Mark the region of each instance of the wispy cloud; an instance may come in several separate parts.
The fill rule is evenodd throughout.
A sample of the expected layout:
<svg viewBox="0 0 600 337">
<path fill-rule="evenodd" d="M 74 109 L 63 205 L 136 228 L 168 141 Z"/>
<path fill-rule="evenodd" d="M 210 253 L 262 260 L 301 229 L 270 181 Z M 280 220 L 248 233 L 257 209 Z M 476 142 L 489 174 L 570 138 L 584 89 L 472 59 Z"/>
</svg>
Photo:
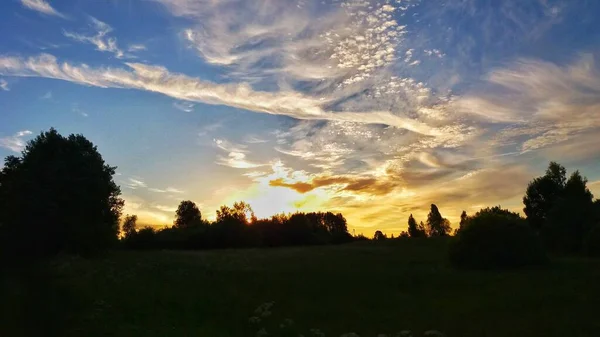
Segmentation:
<svg viewBox="0 0 600 337">
<path fill-rule="evenodd" d="M 65 18 L 65 15 L 64 15 L 53 8 L 47 1 L 43 0 L 20 0 L 21 4 L 25 7 L 29 9 L 33 10 L 46 15 L 50 15 Z"/>
<path fill-rule="evenodd" d="M 145 45 L 141 44 L 130 44 L 127 50 L 130 52 L 136 52 L 146 50 L 147 48 Z"/>
<path fill-rule="evenodd" d="M 186 112 L 190 112 L 194 111 L 194 108 L 195 104 L 193 103 L 188 102 L 184 101 L 178 101 L 173 103 L 173 106 L 179 110 Z"/>
<path fill-rule="evenodd" d="M 127 63 L 131 70 L 115 68 L 93 68 L 86 65 L 76 66 L 66 63 L 59 64 L 54 56 L 47 54 L 25 59 L 17 57 L 0 57 L 0 74 L 16 76 L 30 76 L 60 79 L 86 85 L 104 87 L 140 89 L 159 93 L 183 100 L 213 104 L 222 104 L 258 112 L 288 116 L 298 119 L 344 121 L 372 124 L 385 124 L 429 135 L 440 135 L 443 130 L 437 130 L 417 120 L 409 118 L 398 112 L 393 114 L 388 111 L 369 111 L 357 112 L 324 110 L 332 99 L 314 98 L 295 91 L 270 92 L 253 90 L 247 83 L 229 84 L 218 84 L 179 74 L 171 73 L 163 67 L 134 63 Z"/>
<path fill-rule="evenodd" d="M 49 91 L 47 92 L 39 98 L 44 99 L 52 99 L 53 95 L 52 96 L 52 91 Z"/>
<path fill-rule="evenodd" d="M 113 28 L 108 24 L 90 16 L 90 20 L 93 31 L 94 31 L 92 35 L 64 31 L 63 34 L 67 37 L 79 42 L 93 44 L 96 48 L 96 50 L 103 52 L 111 52 L 117 59 L 128 58 L 133 58 L 134 56 L 126 53 L 118 46 L 116 38 L 107 36 L 113 31 Z M 145 47 L 141 45 L 129 45 L 129 52 L 133 52 L 145 49 Z"/>
<path fill-rule="evenodd" d="M 248 152 L 246 145 L 232 143 L 226 140 L 220 139 L 214 139 L 213 141 L 216 147 L 228 153 L 226 157 L 224 156 L 218 156 L 216 162 L 217 164 L 234 168 L 246 169 L 259 167 L 266 165 L 264 164 L 256 163 L 248 160 L 246 157 Z"/>
<path fill-rule="evenodd" d="M 0 138 L 0 147 L 8 149 L 14 152 L 20 152 L 24 149 L 26 144 L 26 140 L 25 140 L 28 136 L 32 135 L 32 132 L 28 130 L 23 130 L 25 131 L 20 131 L 15 134 L 14 135 Z"/>
<path fill-rule="evenodd" d="M 0 79 L 0 89 L 2 89 L 4 91 L 10 91 L 10 89 L 8 85 L 8 82 L 6 80 L 2 79 Z"/>
</svg>

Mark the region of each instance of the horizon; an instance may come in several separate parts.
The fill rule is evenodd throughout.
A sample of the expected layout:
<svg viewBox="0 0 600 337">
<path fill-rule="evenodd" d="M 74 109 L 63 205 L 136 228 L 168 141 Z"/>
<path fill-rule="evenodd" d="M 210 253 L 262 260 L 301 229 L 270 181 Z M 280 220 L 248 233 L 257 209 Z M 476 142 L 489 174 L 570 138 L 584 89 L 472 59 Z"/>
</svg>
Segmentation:
<svg viewBox="0 0 600 337">
<path fill-rule="evenodd" d="M 597 64 L 600 54 L 600 26 L 594 24 L 594 14 L 600 12 L 600 2 L 574 2 L 545 0 L 489 2 L 475 1 L 325 1 L 161 0 L 100 3 L 80 1 L 17 0 L 0 3 L 0 26 L 5 33 L 0 40 L 0 157 L 19 154 L 28 140 L 53 126 L 62 134 L 82 134 L 96 145 L 107 164 L 118 167 L 115 182 L 120 185 L 126 202 L 124 214 L 136 214 L 144 225 L 171 225 L 180 200 L 196 201 L 204 218 L 212 219 L 219 206 L 245 200 L 260 219 L 279 213 L 322 211 L 342 212 L 350 230 L 369 235 L 378 230 L 394 235 L 406 229 L 408 214 L 424 222 L 431 204 L 436 204 L 455 229 L 462 211 L 472 214 L 482 208 L 498 205 L 523 214 L 522 199 L 529 181 L 543 174 L 550 160 L 563 164 L 570 173 L 578 170 L 589 179 L 588 187 L 597 198 L 600 194 L 600 71 Z"/>
</svg>

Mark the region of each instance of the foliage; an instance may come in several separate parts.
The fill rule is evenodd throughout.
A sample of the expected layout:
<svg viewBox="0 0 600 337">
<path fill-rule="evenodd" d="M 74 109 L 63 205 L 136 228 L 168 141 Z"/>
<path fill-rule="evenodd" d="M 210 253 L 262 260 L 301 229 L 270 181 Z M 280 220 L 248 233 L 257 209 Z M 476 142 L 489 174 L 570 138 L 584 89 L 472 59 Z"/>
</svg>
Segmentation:
<svg viewBox="0 0 600 337">
<path fill-rule="evenodd" d="M 233 207 L 223 206 L 217 211 L 217 219 L 213 224 L 203 223 L 198 226 L 191 226 L 164 228 L 157 231 L 152 235 L 148 233 L 142 238 L 138 237 L 129 239 L 125 238 L 126 247 L 148 249 L 205 249 L 251 247 L 273 247 L 299 245 L 334 244 L 349 242 L 353 240 L 348 232 L 346 220 L 341 213 L 335 214 L 330 212 L 296 213 L 290 215 L 278 214 L 266 219 L 259 219 L 255 217 L 252 208 L 245 202 L 235 202 Z M 151 243 L 145 243 L 147 239 Z"/>
<path fill-rule="evenodd" d="M 198 207 L 193 201 L 185 200 L 180 203 L 176 211 L 176 218 L 174 222 L 174 226 L 178 228 L 189 228 L 198 226 L 202 225 L 201 213 Z"/>
<path fill-rule="evenodd" d="M 31 256 L 53 255 L 62 252 L 85 254 L 96 253 L 116 243 L 120 216 L 124 202 L 119 197 L 121 193 L 119 187 L 112 181 L 116 169 L 106 164 L 97 149 L 91 142 L 81 135 L 62 136 L 53 128 L 29 142 L 19 157 L 9 156 L 0 174 L 0 245 L 20 257 Z"/>
<path fill-rule="evenodd" d="M 126 215 L 123 222 L 122 229 L 123 236 L 124 238 L 128 238 L 135 234 L 137 230 L 137 219 L 138 219 L 136 215 Z"/>
<path fill-rule="evenodd" d="M 387 239 L 387 237 L 382 231 L 378 230 L 374 233 L 374 235 L 373 239 L 376 240 L 383 240 Z"/>
<path fill-rule="evenodd" d="M 452 241 L 449 252 L 450 260 L 453 265 L 460 268 L 477 269 L 509 268 L 543 264 L 545 260 L 545 255 L 541 245 L 533 230 L 527 225 L 526 221 L 517 214 L 497 207 L 482 209 L 473 216 L 468 218 L 463 228 Z"/>
<path fill-rule="evenodd" d="M 428 236 L 432 237 L 447 236 L 449 233 L 451 228 L 448 220 L 442 217 L 441 213 L 440 213 L 438 208 L 435 204 L 431 204 L 430 212 L 429 212 L 427 220 L 427 231 Z"/>
<path fill-rule="evenodd" d="M 528 222 L 540 235 L 546 248 L 551 251 L 561 253 L 577 253 L 582 251 L 584 238 L 598 219 L 598 214 L 594 205 L 593 196 L 587 187 L 587 179 L 576 170 L 567 181 L 565 168 L 555 162 L 551 162 L 544 176 L 535 179 L 529 184 L 524 201 Z"/>
<path fill-rule="evenodd" d="M 585 255 L 596 257 L 600 257 L 600 222 L 589 231 L 584 239 L 584 243 L 583 247 Z"/>
<path fill-rule="evenodd" d="M 427 237 L 427 233 L 423 223 L 420 223 L 419 226 L 411 213 L 408 219 L 408 235 L 413 238 L 423 237 Z"/>
<path fill-rule="evenodd" d="M 551 162 L 544 176 L 536 178 L 528 185 L 523 202 L 525 206 L 524 212 L 530 225 L 537 231 L 541 230 L 547 219 L 551 210 L 561 196 L 566 184 L 566 169 L 561 165 L 555 162 Z"/>
</svg>

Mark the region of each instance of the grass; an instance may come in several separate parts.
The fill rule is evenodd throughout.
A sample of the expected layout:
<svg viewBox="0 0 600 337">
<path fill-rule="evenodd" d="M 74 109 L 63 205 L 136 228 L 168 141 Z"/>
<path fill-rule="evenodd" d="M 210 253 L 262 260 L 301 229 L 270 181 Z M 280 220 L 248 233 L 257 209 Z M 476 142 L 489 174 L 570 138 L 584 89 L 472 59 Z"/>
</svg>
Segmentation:
<svg viewBox="0 0 600 337">
<path fill-rule="evenodd" d="M 445 253 L 446 242 L 437 240 L 405 240 L 383 243 L 365 242 L 339 246 L 197 252 L 115 252 L 96 260 L 61 258 L 46 266 L 29 286 L 40 290 L 33 293 L 24 291 L 25 285 L 5 281 L 2 319 L 0 336 L 13 336 L 40 333 L 23 331 L 23 327 L 44 327 L 44 335 L 71 336 L 254 336 L 261 327 L 275 337 L 281 322 L 293 320 L 292 330 L 310 336 L 310 329 L 318 328 L 327 336 L 339 336 L 350 331 L 362 336 L 376 336 L 382 333 L 390 334 L 409 329 L 419 335 L 430 329 L 442 331 L 449 337 L 545 336 L 598 336 L 600 332 L 598 309 L 600 305 L 600 260 L 563 259 L 541 269 L 494 272 L 470 272 L 454 270 L 447 265 Z M 249 319 L 260 304 L 274 301 L 268 323 L 251 324 Z"/>
</svg>

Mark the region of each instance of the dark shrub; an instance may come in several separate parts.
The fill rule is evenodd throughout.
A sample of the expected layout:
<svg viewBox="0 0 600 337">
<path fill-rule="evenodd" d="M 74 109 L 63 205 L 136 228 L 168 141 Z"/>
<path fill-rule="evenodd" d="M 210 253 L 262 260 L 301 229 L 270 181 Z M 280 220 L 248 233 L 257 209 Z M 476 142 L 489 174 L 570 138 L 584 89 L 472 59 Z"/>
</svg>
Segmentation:
<svg viewBox="0 0 600 337">
<path fill-rule="evenodd" d="M 483 209 L 474 216 L 468 218 L 465 225 L 451 242 L 449 253 L 451 263 L 456 267 L 470 269 L 500 269 L 542 264 L 545 260 L 545 254 L 539 240 L 532 229 L 527 225 L 526 221 L 517 214 L 497 207 Z"/>
<path fill-rule="evenodd" d="M 584 250 L 585 254 L 589 256 L 600 257 L 600 224 L 594 227 L 589 231 L 584 240 Z"/>
</svg>

